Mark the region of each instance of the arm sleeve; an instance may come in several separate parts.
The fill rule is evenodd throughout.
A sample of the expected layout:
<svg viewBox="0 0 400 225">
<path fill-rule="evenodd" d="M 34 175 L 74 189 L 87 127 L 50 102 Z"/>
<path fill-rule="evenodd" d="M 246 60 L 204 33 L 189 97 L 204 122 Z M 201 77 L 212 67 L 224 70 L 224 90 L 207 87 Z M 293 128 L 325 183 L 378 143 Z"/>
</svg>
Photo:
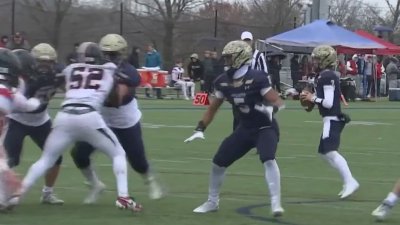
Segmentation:
<svg viewBox="0 0 400 225">
<path fill-rule="evenodd" d="M 334 99 L 334 93 L 335 87 L 332 85 L 325 85 L 323 86 L 324 94 L 324 99 L 320 98 L 319 98 L 315 96 L 313 100 L 316 104 L 320 104 L 321 105 L 325 108 L 329 109 L 332 108 Z"/>
</svg>

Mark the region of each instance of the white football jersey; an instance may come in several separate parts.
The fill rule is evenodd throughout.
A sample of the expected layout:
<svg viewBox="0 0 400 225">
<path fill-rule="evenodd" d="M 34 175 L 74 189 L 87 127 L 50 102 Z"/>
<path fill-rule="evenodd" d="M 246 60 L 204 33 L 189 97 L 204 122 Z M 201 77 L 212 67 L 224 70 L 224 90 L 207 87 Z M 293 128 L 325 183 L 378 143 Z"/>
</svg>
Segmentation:
<svg viewBox="0 0 400 225">
<path fill-rule="evenodd" d="M 184 69 L 180 67 L 176 66 L 172 69 L 171 74 L 171 79 L 174 81 L 183 80 Z"/>
<path fill-rule="evenodd" d="M 113 107 L 103 107 L 102 110 L 102 115 L 108 127 L 115 128 L 123 129 L 131 127 L 135 125 L 140 121 L 142 114 L 138 107 L 137 101 L 134 97 L 128 104 L 121 106 L 117 108 Z"/>
<path fill-rule="evenodd" d="M 62 102 L 62 106 L 69 104 L 82 104 L 87 105 L 92 107 L 96 110 L 100 110 L 104 102 L 108 96 L 113 87 L 114 83 L 114 74 L 117 68 L 115 64 L 111 63 L 107 63 L 102 65 L 94 65 L 79 63 L 70 64 L 70 65 L 64 69 L 63 73 L 65 77 L 66 88 L 66 92 L 64 101 Z"/>
</svg>

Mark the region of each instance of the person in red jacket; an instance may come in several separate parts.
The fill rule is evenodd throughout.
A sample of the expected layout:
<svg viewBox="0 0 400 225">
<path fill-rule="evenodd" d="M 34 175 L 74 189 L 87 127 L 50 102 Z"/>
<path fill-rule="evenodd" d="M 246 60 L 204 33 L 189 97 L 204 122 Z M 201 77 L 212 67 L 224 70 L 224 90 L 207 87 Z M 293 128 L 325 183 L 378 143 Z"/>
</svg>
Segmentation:
<svg viewBox="0 0 400 225">
<path fill-rule="evenodd" d="M 355 53 L 355 55 L 353 55 L 351 60 L 347 61 L 347 75 L 356 76 L 358 75 L 358 70 L 357 63 L 358 57 Z"/>
</svg>

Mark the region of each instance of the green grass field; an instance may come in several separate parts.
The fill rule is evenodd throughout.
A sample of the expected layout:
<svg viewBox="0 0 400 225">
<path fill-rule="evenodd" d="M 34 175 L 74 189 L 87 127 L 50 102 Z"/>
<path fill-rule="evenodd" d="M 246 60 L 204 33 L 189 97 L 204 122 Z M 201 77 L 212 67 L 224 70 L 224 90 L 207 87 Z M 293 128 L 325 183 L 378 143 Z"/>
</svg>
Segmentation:
<svg viewBox="0 0 400 225">
<path fill-rule="evenodd" d="M 400 121 L 400 103 L 382 101 L 375 103 L 352 103 L 344 110 L 351 115 L 354 122 L 346 128 L 342 135 L 341 153 L 346 157 L 354 175 L 359 180 L 361 187 L 357 193 L 348 200 L 340 201 L 337 196 L 342 184 L 338 174 L 319 158 L 316 152 L 322 126 L 321 119 L 316 110 L 307 114 L 296 101 L 287 100 L 287 109 L 279 113 L 278 118 L 280 123 L 281 135 L 277 158 L 281 170 L 283 206 L 287 213 L 279 220 L 271 219 L 270 214 L 268 192 L 264 179 L 262 166 L 253 150 L 229 169 L 222 190 L 219 212 L 202 215 L 192 213 L 193 209 L 206 200 L 211 159 L 222 139 L 231 132 L 232 118 L 230 107 L 225 104 L 213 123 L 206 131 L 206 140 L 184 145 L 183 140 L 190 135 L 205 108 L 192 106 L 190 102 L 175 100 L 141 100 L 140 104 L 143 112 L 143 127 L 148 156 L 170 193 L 166 198 L 158 201 L 150 201 L 147 196 L 147 189 L 138 175 L 130 170 L 130 191 L 144 205 L 145 211 L 134 215 L 128 212 L 118 210 L 114 207 L 115 195 L 115 186 L 109 159 L 100 154 L 96 154 L 94 160 L 97 170 L 108 188 L 96 206 L 86 206 L 81 203 L 87 192 L 82 176 L 72 163 L 68 151 L 64 155 L 64 164 L 56 188 L 57 194 L 67 202 L 64 206 L 48 206 L 38 204 L 43 180 L 39 181 L 21 205 L 13 213 L 0 215 L 0 225 L 103 225 L 116 224 L 171 225 L 202 225 L 206 224 L 231 225 L 264 224 L 303 225 L 360 225 L 375 224 L 374 219 L 370 216 L 371 212 L 387 194 L 400 173 L 399 129 Z M 29 166 L 39 157 L 40 153 L 36 146 L 26 138 L 22 163 L 16 170 L 23 175 Z M 400 207 L 395 209 L 387 224 L 400 224 Z M 57 108 L 59 102 L 55 101 L 52 107 Z"/>
</svg>

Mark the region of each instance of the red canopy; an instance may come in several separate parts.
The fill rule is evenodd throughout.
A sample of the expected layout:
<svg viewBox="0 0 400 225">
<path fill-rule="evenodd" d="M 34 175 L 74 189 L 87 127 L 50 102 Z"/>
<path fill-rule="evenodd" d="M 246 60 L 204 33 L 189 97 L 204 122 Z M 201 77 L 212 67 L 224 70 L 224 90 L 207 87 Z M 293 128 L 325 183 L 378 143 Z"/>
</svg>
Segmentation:
<svg viewBox="0 0 400 225">
<path fill-rule="evenodd" d="M 394 44 L 384 40 L 372 34 L 371 34 L 364 30 L 357 30 L 354 32 L 358 35 L 385 46 L 387 48 L 381 49 L 367 49 L 369 48 L 363 49 L 357 49 L 339 46 L 337 49 L 338 53 L 351 54 L 366 54 L 387 55 L 400 55 L 400 46 L 398 46 Z"/>
<path fill-rule="evenodd" d="M 378 43 L 386 47 L 385 49 L 376 49 L 375 52 L 376 55 L 400 55 L 400 46 L 398 46 L 385 40 L 378 37 L 363 30 L 356 30 L 355 33 L 365 38 L 369 39 Z"/>
</svg>

